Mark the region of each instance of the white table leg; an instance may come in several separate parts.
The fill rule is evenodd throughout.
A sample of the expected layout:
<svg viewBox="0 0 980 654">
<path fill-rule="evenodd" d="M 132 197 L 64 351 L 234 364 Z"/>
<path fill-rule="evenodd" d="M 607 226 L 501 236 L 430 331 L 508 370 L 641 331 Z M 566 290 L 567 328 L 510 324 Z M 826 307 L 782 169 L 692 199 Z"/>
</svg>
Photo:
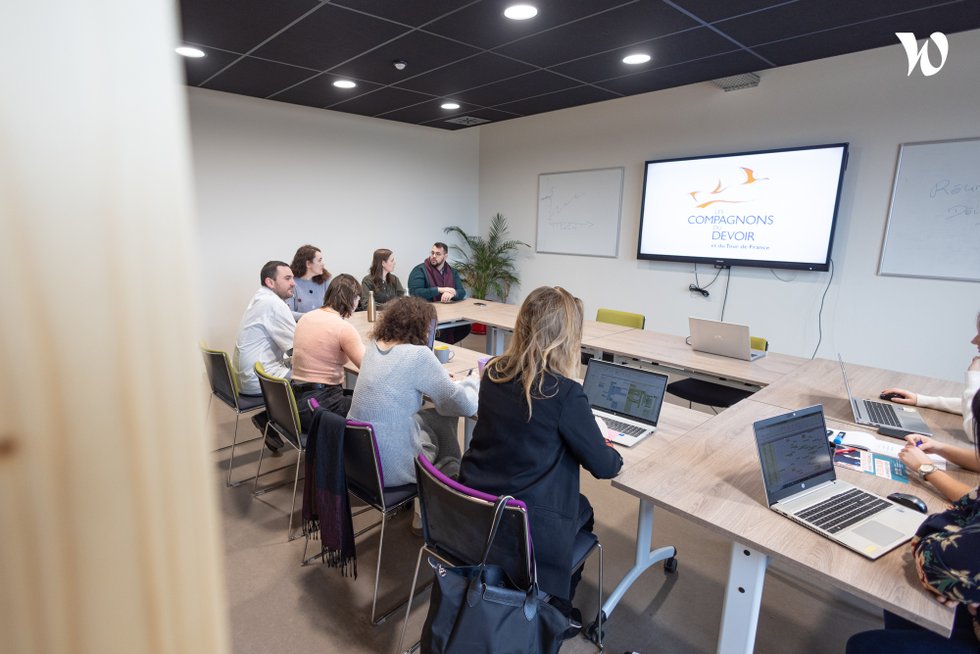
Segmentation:
<svg viewBox="0 0 980 654">
<path fill-rule="evenodd" d="M 488 325 L 487 328 L 487 350 L 489 355 L 494 356 L 498 356 L 503 353 L 505 344 L 505 330 Z"/>
<path fill-rule="evenodd" d="M 654 509 L 653 503 L 640 499 L 636 538 L 636 545 L 634 566 L 630 569 L 612 592 L 603 605 L 603 612 L 607 618 L 611 615 L 614 609 L 635 580 L 651 566 L 661 561 L 672 558 L 676 555 L 676 549 L 672 546 L 661 547 L 655 550 L 651 550 Z"/>
<path fill-rule="evenodd" d="M 768 560 L 767 556 L 735 542 L 732 546 L 730 571 L 725 594 L 718 648 L 718 654 L 750 653 L 753 651 L 766 571 Z"/>
</svg>

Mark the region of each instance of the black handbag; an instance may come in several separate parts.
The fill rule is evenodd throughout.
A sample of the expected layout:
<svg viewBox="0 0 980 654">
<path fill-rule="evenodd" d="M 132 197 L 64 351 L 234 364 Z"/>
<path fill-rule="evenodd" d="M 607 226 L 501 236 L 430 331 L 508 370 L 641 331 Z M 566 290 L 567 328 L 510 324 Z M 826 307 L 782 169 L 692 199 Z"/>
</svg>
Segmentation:
<svg viewBox="0 0 980 654">
<path fill-rule="evenodd" d="M 552 654 L 557 653 L 570 622 L 557 608 L 539 599 L 536 573 L 533 569 L 531 586 L 526 590 L 513 587 L 502 568 L 486 562 L 509 496 L 497 500 L 494 518 L 479 565 L 454 567 L 442 565 L 430 557 L 429 562 L 435 573 L 435 581 L 421 639 L 421 654 Z"/>
</svg>

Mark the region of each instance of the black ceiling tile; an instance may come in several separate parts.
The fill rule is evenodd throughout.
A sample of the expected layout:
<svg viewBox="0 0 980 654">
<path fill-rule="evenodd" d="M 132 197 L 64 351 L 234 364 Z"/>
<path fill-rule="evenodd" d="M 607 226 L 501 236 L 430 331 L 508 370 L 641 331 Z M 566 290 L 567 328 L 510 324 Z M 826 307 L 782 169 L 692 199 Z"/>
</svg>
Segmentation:
<svg viewBox="0 0 980 654">
<path fill-rule="evenodd" d="M 498 105 L 493 108 L 521 115 L 529 115 L 612 99 L 619 97 L 615 94 L 592 86 L 584 85 L 558 92 Z"/>
<path fill-rule="evenodd" d="M 449 122 L 450 118 L 457 118 L 461 115 L 468 117 L 478 118 L 490 122 L 500 122 L 519 117 L 518 115 L 486 108 L 481 108 L 472 110 L 460 115 L 457 111 L 455 116 L 438 116 L 430 120 L 418 123 L 431 127 L 437 127 L 447 129 L 457 129 L 463 127 L 472 126 L 453 122 Z"/>
<path fill-rule="evenodd" d="M 384 87 L 373 92 L 363 94 L 353 98 L 327 107 L 332 110 L 353 113 L 361 115 L 374 116 L 398 108 L 406 107 L 431 100 L 431 96 L 391 87 Z"/>
<path fill-rule="evenodd" d="M 663 3 L 646 1 L 627 5 L 601 14 L 587 21 L 574 22 L 496 49 L 499 53 L 540 66 L 547 67 L 629 44 L 651 40 L 656 37 L 696 27 L 697 23 Z"/>
<path fill-rule="evenodd" d="M 320 3 L 315 0 L 277 0 L 273 2 L 266 0 L 180 0 L 182 37 L 185 41 L 245 53 Z"/>
<path fill-rule="evenodd" d="M 868 0 L 858 2 L 847 0 L 799 0 L 757 14 L 718 22 L 714 26 L 746 46 L 751 46 L 814 33 L 843 26 L 862 23 L 879 17 L 909 12 L 905 17 L 909 24 L 927 28 L 929 11 L 922 8 L 944 0 Z M 878 30 L 873 25 L 866 24 L 856 28 L 872 34 Z M 946 6 L 939 13 L 946 14 L 955 11 L 954 6 Z M 864 49 L 877 46 L 869 44 Z M 970 0 L 974 4 L 980 4 Z"/>
<path fill-rule="evenodd" d="M 546 71 L 538 70 L 527 74 L 483 86 L 464 92 L 454 94 L 454 99 L 479 105 L 488 106 L 495 105 L 531 96 L 559 90 L 580 85 L 577 81 Z"/>
<path fill-rule="evenodd" d="M 316 74 L 309 70 L 249 57 L 247 56 L 202 86 L 206 88 L 257 97 L 266 97 Z"/>
<path fill-rule="evenodd" d="M 400 87 L 440 96 L 444 96 L 533 71 L 533 67 L 490 53 L 483 53 L 397 84 Z"/>
<path fill-rule="evenodd" d="M 258 56 L 286 63 L 324 70 L 337 65 L 402 33 L 407 29 L 389 22 L 330 5 L 324 6 L 287 30 L 253 53 Z"/>
<path fill-rule="evenodd" d="M 322 74 L 277 94 L 273 95 L 271 99 L 314 107 L 324 107 L 353 99 L 361 95 L 375 91 L 382 87 L 369 82 L 357 81 L 358 86 L 352 89 L 344 89 L 333 86 L 333 82 L 340 78 L 330 74 Z"/>
<path fill-rule="evenodd" d="M 633 75 L 599 82 L 602 87 L 626 95 L 633 95 L 700 82 L 743 73 L 763 70 L 766 66 L 760 66 L 759 59 L 742 50 L 737 50 L 732 52 L 704 59 L 647 71 Z"/>
<path fill-rule="evenodd" d="M 470 5 L 427 26 L 426 30 L 488 49 L 601 12 L 625 2 L 597 2 L 593 0 L 538 0 L 533 3 L 538 9 L 538 14 L 532 19 L 517 21 L 506 18 L 503 13 L 508 6 L 515 4 L 514 0 L 485 0 Z"/>
<path fill-rule="evenodd" d="M 707 28 L 701 28 L 659 38 L 633 47 L 615 50 L 585 58 L 554 67 L 552 70 L 586 82 L 590 82 L 643 72 L 643 71 L 702 58 L 733 50 L 737 47 L 730 41 Z M 652 59 L 645 64 L 629 65 L 622 62 L 623 56 L 634 53 L 643 53 L 651 55 Z M 759 66 L 765 65 L 760 61 Z"/>
<path fill-rule="evenodd" d="M 671 0 L 672 4 L 689 12 L 702 21 L 711 22 L 752 13 L 777 5 L 785 4 L 787 0 L 726 0 L 722 2 L 715 0 Z"/>
<path fill-rule="evenodd" d="M 369 80 L 383 85 L 392 84 L 478 53 L 477 49 L 419 31 L 413 31 L 383 46 L 332 69 L 331 73 Z M 392 63 L 397 59 L 405 60 L 408 66 L 403 70 L 397 70 Z"/>
<path fill-rule="evenodd" d="M 950 13 L 947 8 L 926 10 L 879 20 L 872 23 L 841 28 L 785 40 L 766 45 L 754 46 L 754 50 L 777 65 L 786 65 L 879 47 L 899 44 L 895 32 L 914 32 L 921 39 L 936 31 L 951 33 L 961 30 L 968 25 L 974 28 L 980 27 L 980 2 L 975 2 L 972 17 L 966 13 Z M 903 68 L 908 62 L 903 54 L 895 55 Z"/>
<path fill-rule="evenodd" d="M 417 27 L 459 8 L 465 4 L 459 0 L 413 0 L 406 2 L 387 0 L 332 0 L 332 4 L 346 7 L 382 18 Z"/>
<path fill-rule="evenodd" d="M 183 66 L 186 84 L 192 86 L 197 86 L 219 71 L 239 58 L 241 55 L 202 46 L 195 46 L 205 52 L 206 56 L 202 58 L 194 58 L 184 57 L 174 54 L 183 60 Z"/>
</svg>

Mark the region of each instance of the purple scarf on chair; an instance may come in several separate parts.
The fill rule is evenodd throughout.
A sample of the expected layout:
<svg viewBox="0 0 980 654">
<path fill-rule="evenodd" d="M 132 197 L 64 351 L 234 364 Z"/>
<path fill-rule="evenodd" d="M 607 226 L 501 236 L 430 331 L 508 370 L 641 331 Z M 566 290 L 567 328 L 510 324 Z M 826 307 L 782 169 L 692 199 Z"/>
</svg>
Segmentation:
<svg viewBox="0 0 980 654">
<path fill-rule="evenodd" d="M 320 557 L 327 566 L 341 568 L 343 576 L 357 577 L 357 563 L 351 512 L 344 463 L 344 440 L 346 420 L 340 416 L 325 409 L 319 409 L 314 413 L 308 434 L 306 452 L 302 518 L 306 538 L 315 540 L 319 537 L 321 544 Z"/>
<path fill-rule="evenodd" d="M 448 262 L 444 263 L 442 272 L 432 266 L 428 257 L 424 262 L 424 268 L 428 281 L 432 287 L 450 287 L 455 288 L 454 274 L 452 269 Z"/>
</svg>

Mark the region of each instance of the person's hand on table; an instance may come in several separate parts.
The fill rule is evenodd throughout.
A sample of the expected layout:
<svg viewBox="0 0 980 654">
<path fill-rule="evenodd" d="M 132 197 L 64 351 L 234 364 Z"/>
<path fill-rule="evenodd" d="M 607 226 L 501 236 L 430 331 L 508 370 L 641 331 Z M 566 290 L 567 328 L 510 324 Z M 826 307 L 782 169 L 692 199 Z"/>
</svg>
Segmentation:
<svg viewBox="0 0 980 654">
<path fill-rule="evenodd" d="M 905 437 L 906 443 L 906 447 L 914 447 L 925 453 L 929 453 L 936 454 L 940 456 L 944 456 L 944 444 L 927 436 L 919 434 L 910 434 Z"/>
<path fill-rule="evenodd" d="M 923 465 L 927 463 L 931 463 L 931 460 L 921 447 L 916 446 L 915 441 L 909 441 L 899 453 L 899 458 L 905 466 L 913 471 L 917 471 Z M 926 438 L 918 435 L 910 435 L 909 438 L 916 436 L 919 438 Z"/>
<path fill-rule="evenodd" d="M 887 388 L 880 393 L 885 394 L 893 393 L 898 395 L 889 401 L 905 405 L 915 406 L 917 402 L 917 394 L 909 390 L 898 388 Z"/>
<path fill-rule="evenodd" d="M 441 296 L 440 301 L 443 303 L 447 303 L 451 302 L 453 298 L 453 294 L 447 292 L 443 292 Z"/>
</svg>

